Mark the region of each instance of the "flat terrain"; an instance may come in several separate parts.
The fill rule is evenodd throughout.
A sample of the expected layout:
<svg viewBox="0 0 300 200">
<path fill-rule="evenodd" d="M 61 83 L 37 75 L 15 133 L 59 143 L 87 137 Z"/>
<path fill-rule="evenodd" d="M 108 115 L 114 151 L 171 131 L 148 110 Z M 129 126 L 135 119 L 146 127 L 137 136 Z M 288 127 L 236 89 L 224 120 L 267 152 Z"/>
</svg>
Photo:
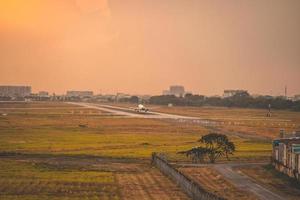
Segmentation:
<svg viewBox="0 0 300 200">
<path fill-rule="evenodd" d="M 150 119 L 185 119 L 189 120 L 198 119 L 197 117 L 192 117 L 181 115 L 171 114 L 160 112 L 146 111 L 148 112 L 137 112 L 136 113 L 135 108 L 121 106 L 115 105 L 98 104 L 94 103 L 81 103 L 69 102 L 69 104 L 73 105 L 82 106 L 80 107 L 90 108 L 107 112 L 117 115 L 125 117 L 143 118 Z"/>
<path fill-rule="evenodd" d="M 124 119 L 106 112 L 62 103 L 0 103 L 0 199 L 107 199 L 187 199 L 186 195 L 181 192 L 178 187 L 156 169 L 149 165 L 149 159 L 151 152 L 157 149 L 163 151 L 177 151 L 177 145 L 186 148 L 186 144 L 181 141 L 190 141 L 197 136 L 190 132 L 205 132 L 204 128 L 196 127 L 188 130 L 183 127 L 169 127 L 168 123 L 155 120 L 135 119 Z M 183 134 L 174 130 L 182 130 Z"/>
<path fill-rule="evenodd" d="M 51 154 L 84 155 L 94 155 L 108 157 L 130 158 L 149 159 L 152 152 L 165 152 L 169 154 L 170 158 L 183 159 L 187 159 L 183 156 L 176 152 L 188 149 L 194 146 L 198 145 L 197 140 L 203 135 L 208 133 L 210 129 L 198 124 L 180 123 L 175 120 L 170 120 L 134 118 L 125 118 L 107 113 L 99 110 L 61 103 L 18 103 L 14 109 L 12 104 L 0 103 L 0 113 L 5 114 L 0 116 L 0 130 L 1 128 L 0 152 L 44 153 Z M 232 134 L 231 138 L 237 143 L 238 150 L 233 159 L 243 160 L 244 159 L 256 159 L 259 157 L 263 159 L 269 156 L 271 150 L 271 146 L 269 141 L 245 138 Z"/>
<path fill-rule="evenodd" d="M 180 107 L 154 106 L 152 110 L 156 111 L 182 115 L 186 116 L 199 117 L 205 119 L 212 120 L 218 122 L 218 128 L 224 131 L 231 132 L 236 132 L 244 134 L 257 135 L 268 138 L 275 138 L 279 136 L 280 129 L 283 129 L 287 132 L 291 132 L 300 129 L 300 112 L 285 111 L 279 110 L 272 110 L 272 117 L 266 117 L 268 111 L 260 109 L 245 109 L 233 108 L 211 107 Z"/>
<path fill-rule="evenodd" d="M 148 105 L 147 108 L 154 112 L 159 112 L 172 114 L 177 115 L 199 118 L 203 120 L 208 120 L 214 122 L 213 125 L 215 127 L 219 130 L 223 131 L 227 133 L 233 132 L 246 135 L 254 136 L 258 136 L 261 138 L 266 138 L 273 139 L 278 137 L 280 129 L 283 129 L 287 132 L 291 132 L 300 129 L 300 112 L 296 112 L 285 110 L 272 110 L 272 117 L 267 117 L 268 110 L 258 109 L 230 108 L 218 107 L 202 107 L 180 106 L 170 107 L 166 106 L 152 105 Z M 112 104 L 119 106 L 127 108 L 137 106 L 134 104 L 119 103 L 117 104 Z"/>
<path fill-rule="evenodd" d="M 187 198 L 176 185 L 154 168 L 150 168 L 149 161 L 152 152 L 164 152 L 170 161 L 186 163 L 190 160 L 177 152 L 189 149 L 198 145 L 197 140 L 203 135 L 211 131 L 219 130 L 224 131 L 237 146 L 237 152 L 230 159 L 240 162 L 268 161 L 271 151 L 271 138 L 276 136 L 278 132 L 267 134 L 258 126 L 242 125 L 248 129 L 242 132 L 234 129 L 240 126 L 225 124 L 229 121 L 227 117 L 235 115 L 235 119 L 246 121 L 256 117 L 258 111 L 253 112 L 248 110 L 244 113 L 236 110 L 231 112 L 241 112 L 240 116 L 226 111 L 223 115 L 224 119 L 208 118 L 203 115 L 196 116 L 204 119 L 215 120 L 224 125 L 210 126 L 196 123 L 188 118 L 182 121 L 175 118 L 153 118 L 127 117 L 99 109 L 71 104 L 50 102 L 28 103 L 0 103 L 0 199 L 62 199 L 183 199 Z M 222 185 L 226 190 L 215 188 L 215 192 L 227 197 L 231 194 L 236 194 L 243 200 L 243 193 L 222 177 L 211 169 L 205 169 L 202 173 L 212 177 L 218 177 L 213 184 Z M 299 113 L 295 113 L 283 111 L 275 120 L 285 120 L 292 124 L 298 124 Z M 179 115 L 192 116 L 190 108 L 186 108 L 186 112 L 181 113 L 183 108 L 179 107 L 177 111 L 165 111 Z M 207 108 L 197 108 L 197 112 Z M 254 132 L 248 131 L 249 127 L 254 129 Z M 222 109 L 217 111 L 221 117 Z M 267 128 L 271 132 L 274 128 Z M 209 110 L 207 116 L 211 114 Z"/>
<path fill-rule="evenodd" d="M 0 199 L 6 200 L 13 199 L 55 199 L 59 200 L 64 199 L 112 199 L 129 199 L 172 199 L 183 200 L 188 199 L 185 194 L 181 192 L 178 187 L 156 169 L 151 167 L 148 163 L 132 161 L 133 160 L 111 159 L 104 159 L 96 157 L 63 156 L 35 155 L 20 155 L 10 155 L 2 156 L 0 162 Z"/>
<path fill-rule="evenodd" d="M 25 104 L 27 108 L 9 109 L 0 109 L 0 113 L 5 113 L 5 116 L 0 115 L 0 128 L 1 130 L 0 151 L 5 152 L 39 153 L 79 155 L 93 155 L 109 157 L 144 158 L 149 159 L 153 151 L 165 151 L 175 153 L 180 150 L 185 149 L 190 147 L 190 143 L 197 140 L 200 135 L 207 133 L 208 130 L 199 126 L 189 126 L 182 124 L 170 124 L 170 122 L 153 119 L 147 119 L 131 118 L 127 119 L 117 116 L 112 116 L 97 110 L 71 106 L 67 103 L 65 108 L 61 104 L 57 107 L 51 104 L 41 104 L 39 108 L 33 103 L 33 109 L 28 108 L 31 104 Z"/>
</svg>

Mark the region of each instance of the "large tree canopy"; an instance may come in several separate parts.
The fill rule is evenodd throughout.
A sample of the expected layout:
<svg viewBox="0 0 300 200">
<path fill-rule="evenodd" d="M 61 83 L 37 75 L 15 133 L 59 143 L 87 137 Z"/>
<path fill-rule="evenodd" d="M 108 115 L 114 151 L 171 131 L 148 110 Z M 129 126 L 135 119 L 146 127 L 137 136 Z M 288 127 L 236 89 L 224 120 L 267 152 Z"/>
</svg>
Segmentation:
<svg viewBox="0 0 300 200">
<path fill-rule="evenodd" d="M 202 145 L 203 146 L 195 147 L 187 151 L 180 152 L 178 153 L 182 153 L 191 158 L 193 162 L 204 162 L 207 158 L 211 163 L 215 163 L 216 160 L 221 157 L 226 157 L 229 161 L 229 155 L 234 153 L 235 149 L 235 146 L 233 142 L 229 141 L 228 137 L 226 135 L 215 133 L 210 133 L 210 134 L 203 136 L 198 140 Z"/>
</svg>

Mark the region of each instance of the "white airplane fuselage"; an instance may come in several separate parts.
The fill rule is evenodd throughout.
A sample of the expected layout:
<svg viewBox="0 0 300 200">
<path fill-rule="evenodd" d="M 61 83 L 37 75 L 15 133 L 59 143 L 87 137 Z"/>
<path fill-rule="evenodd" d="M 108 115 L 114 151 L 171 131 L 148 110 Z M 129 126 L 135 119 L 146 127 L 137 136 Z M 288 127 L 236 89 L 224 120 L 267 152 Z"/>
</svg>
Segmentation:
<svg viewBox="0 0 300 200">
<path fill-rule="evenodd" d="M 145 113 L 149 111 L 150 110 L 145 107 L 143 106 L 145 105 L 139 104 L 137 108 L 136 107 L 135 111 L 140 113 L 143 112 Z"/>
</svg>

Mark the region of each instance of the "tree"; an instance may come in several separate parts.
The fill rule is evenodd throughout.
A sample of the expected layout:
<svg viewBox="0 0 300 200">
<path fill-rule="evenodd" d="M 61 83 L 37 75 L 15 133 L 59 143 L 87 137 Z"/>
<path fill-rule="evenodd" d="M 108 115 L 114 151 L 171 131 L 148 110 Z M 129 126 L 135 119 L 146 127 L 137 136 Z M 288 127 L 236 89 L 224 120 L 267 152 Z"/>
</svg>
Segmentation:
<svg viewBox="0 0 300 200">
<path fill-rule="evenodd" d="M 206 158 L 207 159 L 212 163 L 216 163 L 214 162 L 219 158 L 224 156 L 225 157 L 229 160 L 229 155 L 233 154 L 235 150 L 235 146 L 233 142 L 229 141 L 228 137 L 226 135 L 215 133 L 211 133 L 209 134 L 204 136 L 199 140 L 198 140 L 204 147 L 203 146 L 197 147 L 195 147 L 187 151 L 179 152 L 184 154 L 188 157 L 191 157 L 192 161 L 195 162 L 204 162 Z"/>
<path fill-rule="evenodd" d="M 192 160 L 192 162 L 197 163 L 201 162 L 200 163 L 204 162 L 205 158 L 206 158 L 208 153 L 208 149 L 207 148 L 199 147 L 195 147 L 187 151 L 178 152 L 181 154 L 185 154 L 186 156 L 191 158 Z"/>
<path fill-rule="evenodd" d="M 227 141 L 224 145 L 224 152 L 227 159 L 228 160 L 230 160 L 229 155 L 229 154 L 232 155 L 233 155 L 233 154 L 235 151 L 235 146 L 233 142 Z"/>
<path fill-rule="evenodd" d="M 211 163 L 214 163 L 216 159 L 222 156 L 226 156 L 227 160 L 229 158 L 229 154 L 232 154 L 235 150 L 235 145 L 231 142 L 229 140 L 227 136 L 225 135 L 215 133 L 211 133 L 209 134 L 204 136 L 198 141 L 204 144 L 207 149 L 209 149 L 208 153 L 208 157 Z"/>
<path fill-rule="evenodd" d="M 220 158 L 218 157 L 226 156 L 226 157 L 229 161 L 229 154 L 233 154 L 233 153 L 235 150 L 235 146 L 233 142 L 230 142 L 227 136 L 222 134 L 214 133 L 210 133 L 210 134 L 203 136 L 202 137 L 199 141 L 200 142 L 206 146 L 204 147 L 208 149 L 208 157 L 211 163 L 214 163 L 216 159 Z"/>
<path fill-rule="evenodd" d="M 139 103 L 139 98 L 136 96 L 132 96 L 129 98 L 129 102 L 132 103 Z"/>
<path fill-rule="evenodd" d="M 290 109 L 296 111 L 300 111 L 300 101 L 294 101 L 287 99 L 284 97 L 280 97 L 264 96 L 254 97 L 250 96 L 248 92 L 243 92 L 228 98 L 214 97 L 207 97 L 200 95 L 194 95 L 190 93 L 187 94 L 183 97 L 177 97 L 173 95 L 152 96 L 148 102 L 151 104 L 163 105 L 167 105 L 171 103 L 178 106 L 207 106 L 205 105 L 212 106 L 232 107 L 249 108 L 253 108 L 266 109 L 270 103 L 274 109 Z"/>
</svg>

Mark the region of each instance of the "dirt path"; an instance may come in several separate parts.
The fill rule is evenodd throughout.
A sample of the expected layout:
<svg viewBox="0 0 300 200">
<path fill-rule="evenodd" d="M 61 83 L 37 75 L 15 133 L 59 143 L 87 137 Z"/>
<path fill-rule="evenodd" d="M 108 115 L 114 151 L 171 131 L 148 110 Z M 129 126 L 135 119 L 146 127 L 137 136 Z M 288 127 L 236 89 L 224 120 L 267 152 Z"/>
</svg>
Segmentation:
<svg viewBox="0 0 300 200">
<path fill-rule="evenodd" d="M 224 178 L 230 182 L 238 189 L 251 192 L 253 194 L 262 200 L 285 200 L 285 198 L 273 192 L 261 185 L 257 183 L 252 179 L 246 175 L 235 170 L 234 171 L 234 167 L 244 166 L 255 165 L 261 165 L 265 163 L 241 163 L 243 164 L 236 163 L 232 163 L 230 164 L 181 164 L 178 166 L 187 167 L 211 167 L 218 171 Z"/>
<path fill-rule="evenodd" d="M 179 168 L 180 171 L 197 183 L 208 192 L 212 193 L 229 200 L 257 200 L 259 199 L 255 195 L 250 192 L 243 190 L 240 189 L 236 187 L 230 182 L 226 180 L 224 176 L 223 176 L 219 173 L 214 168 L 210 167 L 188 167 L 186 168 Z"/>
<path fill-rule="evenodd" d="M 225 165 L 215 165 L 214 168 L 237 187 L 243 190 L 246 190 L 251 192 L 257 196 L 262 200 L 284 200 L 285 198 L 280 196 L 260 185 L 256 183 L 249 177 L 234 170 L 231 166 Z"/>
</svg>

